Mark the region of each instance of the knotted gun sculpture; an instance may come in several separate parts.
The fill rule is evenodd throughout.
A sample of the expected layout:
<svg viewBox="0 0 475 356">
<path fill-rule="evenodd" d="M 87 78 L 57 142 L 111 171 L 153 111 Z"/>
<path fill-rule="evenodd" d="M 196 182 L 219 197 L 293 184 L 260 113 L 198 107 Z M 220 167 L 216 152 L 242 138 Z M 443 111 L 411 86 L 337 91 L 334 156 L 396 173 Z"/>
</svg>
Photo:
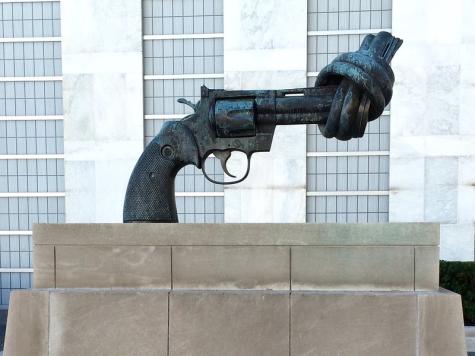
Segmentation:
<svg viewBox="0 0 475 356">
<path fill-rule="evenodd" d="M 320 72 L 313 88 L 280 90 L 231 91 L 209 89 L 203 86 L 201 90 L 201 100 L 195 105 L 182 98 L 178 101 L 193 107 L 194 113 L 179 121 L 166 122 L 159 133 L 146 148 L 136 164 L 129 182 L 125 199 L 123 218 L 124 222 L 178 222 L 175 200 L 174 179 L 179 170 L 188 164 L 192 164 L 201 169 L 208 180 L 218 184 L 233 184 L 243 181 L 249 173 L 251 155 L 256 152 L 270 151 L 276 125 L 317 124 L 325 137 L 346 140 L 363 136 L 368 121 L 378 118 L 391 99 L 394 76 L 389 63 L 403 41 L 386 32 L 366 36 L 358 51 L 340 55 Z M 218 182 L 208 176 L 203 162 L 212 154 L 219 159 L 225 173 L 232 178 L 236 178 L 227 171 L 226 164 L 233 151 L 242 151 L 248 158 L 247 170 L 243 177 L 234 181 Z"/>
</svg>

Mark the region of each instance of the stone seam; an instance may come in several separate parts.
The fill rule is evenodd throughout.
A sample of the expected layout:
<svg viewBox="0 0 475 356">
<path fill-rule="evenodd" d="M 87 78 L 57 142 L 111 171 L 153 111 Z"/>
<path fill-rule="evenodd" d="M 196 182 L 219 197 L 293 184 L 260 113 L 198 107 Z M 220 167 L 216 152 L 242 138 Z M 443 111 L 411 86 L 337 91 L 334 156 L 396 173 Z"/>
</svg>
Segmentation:
<svg viewBox="0 0 475 356">
<path fill-rule="evenodd" d="M 413 280 L 414 292 L 416 289 L 416 247 L 414 247 L 413 250 Z"/>
<path fill-rule="evenodd" d="M 288 337 L 289 345 L 289 356 L 291 356 L 292 352 L 291 348 L 292 342 L 292 291 L 289 291 L 288 299 L 289 303 L 289 323 L 288 327 L 289 339 Z"/>
<path fill-rule="evenodd" d="M 51 356 L 50 347 L 51 341 L 50 343 L 51 333 L 51 293 L 52 292 L 48 291 L 48 356 Z"/>
<path fill-rule="evenodd" d="M 173 246 L 170 246 L 170 289 L 173 290 L 173 283 L 174 279 L 173 274 Z"/>
<path fill-rule="evenodd" d="M 292 246 L 290 246 L 289 249 L 289 289 L 291 292 L 292 288 Z"/>
<path fill-rule="evenodd" d="M 54 258 L 53 265 L 54 271 L 53 275 L 54 281 L 54 288 L 58 287 L 57 286 L 57 262 L 56 249 L 56 245 L 54 245 L 53 248 L 53 260 Z"/>
<path fill-rule="evenodd" d="M 420 321 L 419 302 L 419 295 L 416 295 L 415 297 L 416 309 L 416 338 L 415 342 L 416 352 L 416 356 L 420 356 Z"/>
<path fill-rule="evenodd" d="M 291 356 L 291 348 L 292 342 L 291 344 L 292 332 L 292 327 L 291 329 L 292 321 L 292 246 L 290 246 L 289 249 L 289 309 L 289 323 L 288 327 L 289 339 L 289 356 Z"/>
<path fill-rule="evenodd" d="M 168 291 L 167 296 L 167 302 L 168 300 L 167 309 L 168 316 L 167 321 L 167 356 L 171 355 L 170 354 L 170 297 L 171 291 Z"/>
</svg>

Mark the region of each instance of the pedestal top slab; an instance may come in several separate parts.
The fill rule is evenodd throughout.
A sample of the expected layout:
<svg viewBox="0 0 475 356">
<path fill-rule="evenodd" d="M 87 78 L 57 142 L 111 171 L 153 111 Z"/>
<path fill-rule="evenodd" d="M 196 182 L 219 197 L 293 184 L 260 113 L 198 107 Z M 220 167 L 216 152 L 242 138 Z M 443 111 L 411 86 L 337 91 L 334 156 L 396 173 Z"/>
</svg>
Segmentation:
<svg viewBox="0 0 475 356">
<path fill-rule="evenodd" d="M 34 245 L 125 245 L 142 246 L 146 245 L 161 246 L 295 246 L 301 245 L 319 246 L 439 246 L 439 224 L 431 223 L 400 223 L 378 224 L 160 224 L 156 224 L 38 224 L 33 227 Z"/>
</svg>

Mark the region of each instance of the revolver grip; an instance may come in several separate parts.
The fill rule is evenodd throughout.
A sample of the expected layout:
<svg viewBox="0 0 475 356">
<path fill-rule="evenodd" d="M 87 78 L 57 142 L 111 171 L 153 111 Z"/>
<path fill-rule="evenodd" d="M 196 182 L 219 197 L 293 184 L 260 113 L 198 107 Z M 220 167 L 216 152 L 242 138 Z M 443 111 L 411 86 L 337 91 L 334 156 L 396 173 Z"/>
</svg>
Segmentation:
<svg viewBox="0 0 475 356">
<path fill-rule="evenodd" d="M 174 185 L 176 175 L 180 169 L 189 164 L 199 165 L 199 156 L 196 141 L 191 131 L 182 123 L 174 121 L 165 123 L 160 132 L 145 149 L 138 161 L 133 171 L 128 184 L 124 205 L 123 216 L 124 223 L 143 222 L 177 223 L 178 219 L 175 198 L 175 189 Z"/>
</svg>

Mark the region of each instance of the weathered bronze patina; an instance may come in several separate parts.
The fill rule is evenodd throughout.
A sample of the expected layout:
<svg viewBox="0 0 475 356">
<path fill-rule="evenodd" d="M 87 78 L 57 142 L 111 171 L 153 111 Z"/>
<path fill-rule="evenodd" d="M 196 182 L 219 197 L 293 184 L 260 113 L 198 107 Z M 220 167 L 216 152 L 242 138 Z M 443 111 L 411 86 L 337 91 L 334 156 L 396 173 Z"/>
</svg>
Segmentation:
<svg viewBox="0 0 475 356">
<path fill-rule="evenodd" d="M 231 91 L 209 89 L 203 86 L 201 90 L 201 100 L 195 105 L 184 99 L 178 101 L 192 107 L 195 112 L 179 121 L 170 121 L 164 124 L 160 132 L 146 148 L 136 164 L 129 182 L 125 199 L 123 218 L 125 222 L 178 222 L 175 200 L 174 179 L 179 170 L 190 163 L 202 169 L 207 179 L 217 184 L 235 184 L 245 179 L 249 172 L 251 155 L 256 152 L 270 151 L 276 125 L 317 124 L 325 137 L 346 140 L 363 136 L 368 121 L 378 118 L 391 99 L 394 76 L 389 63 L 403 41 L 386 32 L 380 32 L 379 35 L 367 35 L 358 51 L 340 55 L 320 72 L 313 88 L 280 90 Z M 225 173 L 234 178 L 227 170 L 226 163 L 233 151 L 242 151 L 248 158 L 247 171 L 243 177 L 234 181 L 218 182 L 208 176 L 204 168 L 204 161 L 212 154 L 219 159 Z"/>
</svg>

